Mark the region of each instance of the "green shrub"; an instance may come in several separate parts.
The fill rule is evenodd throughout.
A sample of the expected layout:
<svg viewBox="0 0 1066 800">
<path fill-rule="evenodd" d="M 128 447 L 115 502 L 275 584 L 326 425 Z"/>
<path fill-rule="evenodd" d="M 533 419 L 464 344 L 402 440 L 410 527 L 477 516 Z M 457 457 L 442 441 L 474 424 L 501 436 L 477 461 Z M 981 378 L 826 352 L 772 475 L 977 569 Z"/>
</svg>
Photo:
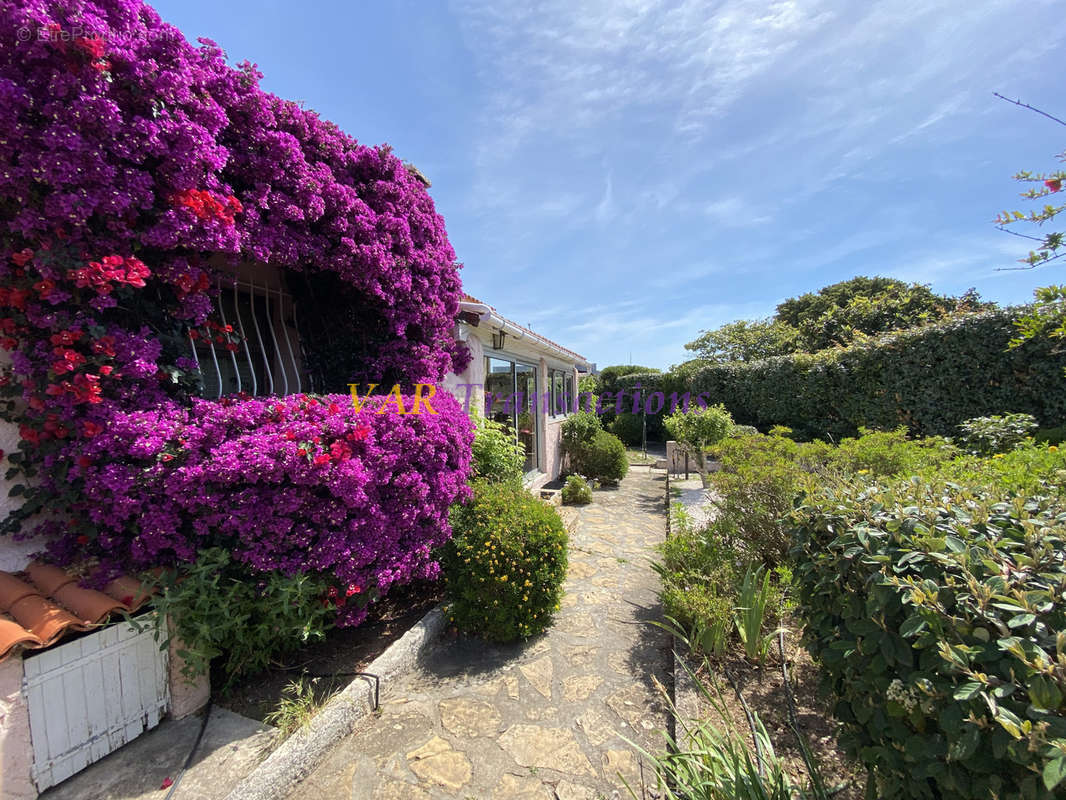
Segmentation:
<svg viewBox="0 0 1066 800">
<path fill-rule="evenodd" d="M 998 453 L 1005 453 L 1017 446 L 1031 433 L 1037 428 L 1036 420 L 1031 414 L 1021 413 L 994 415 L 972 418 L 960 423 L 958 427 L 960 434 L 958 438 L 960 446 L 976 455 L 988 456 Z"/>
<path fill-rule="evenodd" d="M 609 482 L 616 482 L 622 479 L 628 470 L 628 460 L 625 453 L 625 447 L 619 438 L 603 430 L 600 420 L 593 412 L 581 411 L 569 416 L 561 425 L 561 449 L 568 456 L 570 470 L 586 477 Z"/>
<path fill-rule="evenodd" d="M 548 627 L 560 601 L 567 568 L 567 533 L 555 509 L 514 484 L 491 484 L 479 482 L 474 485 L 474 497 L 466 504 L 453 507 L 450 520 L 455 534 L 443 550 L 442 559 L 450 616 L 461 630 L 481 635 L 490 640 L 505 642 L 537 635 Z"/>
<path fill-rule="evenodd" d="M 900 427 L 892 431 L 871 431 L 860 427 L 860 437 L 843 439 L 837 449 L 827 453 L 827 462 L 848 472 L 857 473 L 869 473 L 875 476 L 890 476 L 902 473 L 911 473 L 927 467 L 934 467 L 958 456 L 959 452 L 949 441 L 940 437 L 931 437 L 915 440 L 908 439 L 906 428 Z"/>
<path fill-rule="evenodd" d="M 578 411 L 568 416 L 561 425 L 561 450 L 572 459 L 590 444 L 596 434 L 603 430 L 600 418 L 595 413 L 588 411 Z"/>
<path fill-rule="evenodd" d="M 219 658 L 228 685 L 236 678 L 261 671 L 276 657 L 291 653 L 311 640 L 322 638 L 336 616 L 335 601 L 329 601 L 329 584 L 324 578 L 303 574 L 287 576 L 279 572 L 253 572 L 246 566 L 233 561 L 225 548 L 208 548 L 199 553 L 196 561 L 165 573 L 160 579 L 160 590 L 153 600 L 159 621 L 169 616 L 182 646 L 178 652 L 184 660 L 183 673 L 189 679 L 207 672 L 213 659 Z"/>
<path fill-rule="evenodd" d="M 669 391 L 690 392 L 694 403 L 698 395 L 724 404 L 738 423 L 754 425 L 765 430 L 776 424 L 791 426 L 802 439 L 854 436 L 860 426 L 889 430 L 904 424 L 914 435 L 954 435 L 956 425 L 964 420 L 1009 408 L 1032 414 L 1043 424 L 1056 424 L 1066 418 L 1066 353 L 1056 351 L 1056 341 L 1041 337 L 1009 350 L 1022 308 L 961 315 L 938 324 L 875 337 L 854 346 L 770 358 L 756 362 L 712 365 L 696 370 L 686 382 L 669 375 L 659 376 L 659 384 Z"/>
<path fill-rule="evenodd" d="M 472 447 L 472 459 L 473 473 L 476 478 L 491 482 L 521 481 L 524 471 L 525 451 L 511 429 L 504 425 L 484 418 L 478 418 L 476 425 L 474 441 Z"/>
<path fill-rule="evenodd" d="M 728 627 L 732 624 L 733 595 L 732 588 L 737 581 L 735 556 L 724 540 L 710 528 L 698 529 L 692 526 L 680 505 L 675 505 L 673 515 L 675 521 L 671 535 L 657 547 L 661 560 L 656 564 L 663 586 L 660 597 L 665 615 L 675 619 L 687 630 L 697 626 L 708 626 L 722 619 Z"/>
<path fill-rule="evenodd" d="M 841 742 L 870 768 L 876 796 L 888 798 L 1049 798 L 1062 795 L 1055 787 L 1066 772 L 1066 607 L 1061 598 L 1066 582 L 1066 503 L 1013 495 L 1000 489 L 961 486 L 951 483 L 897 480 L 881 486 L 855 481 L 813 493 L 796 515 L 795 574 L 805 621 L 805 644 L 822 668 L 825 683 L 836 699 L 835 713 L 845 727 Z"/>
<path fill-rule="evenodd" d="M 697 470 L 706 483 L 708 472 L 706 454 L 707 448 L 717 444 L 725 438 L 733 426 L 732 418 L 722 405 L 704 407 L 692 406 L 687 411 L 680 409 L 662 420 L 670 436 L 685 447 L 695 458 Z"/>
<path fill-rule="evenodd" d="M 1066 450 L 1054 445 L 1034 443 L 1024 443 L 1008 453 L 994 455 L 990 458 L 964 455 L 947 462 L 918 471 L 916 476 L 923 482 L 951 482 L 974 487 L 996 487 L 1003 492 L 1022 495 L 1041 494 L 1066 494 Z"/>
<path fill-rule="evenodd" d="M 793 429 L 787 426 L 778 424 L 771 427 L 769 431 L 769 435 L 785 438 L 793 438 Z"/>
<path fill-rule="evenodd" d="M 1052 445 L 1059 445 L 1066 441 L 1066 425 L 1057 425 L 1059 426 L 1040 428 L 1034 434 L 1034 439 L 1040 443 L 1046 443 Z"/>
<path fill-rule="evenodd" d="M 736 537 L 724 533 L 723 522 L 717 520 L 701 528 L 695 527 L 680 505 L 675 505 L 672 514 L 672 535 L 657 547 L 660 559 L 654 566 L 661 579 L 662 586 L 660 598 L 665 616 L 676 622 L 691 643 L 709 656 L 721 656 L 725 642 L 733 635 L 736 610 L 743 605 L 740 597 L 745 575 L 739 568 L 745 556 L 734 547 Z M 785 591 L 792 578 L 788 569 L 780 567 L 773 571 L 765 598 L 762 619 L 768 627 L 777 623 L 786 608 Z"/>
<path fill-rule="evenodd" d="M 610 431 L 627 445 L 634 446 L 642 444 L 644 432 L 644 424 L 642 415 L 625 412 L 616 416 L 610 427 Z"/>
<path fill-rule="evenodd" d="M 584 478 L 578 475 L 572 475 L 567 478 L 561 493 L 563 503 L 574 505 L 582 505 L 591 503 L 592 499 L 592 489 Z"/>
<path fill-rule="evenodd" d="M 588 444 L 573 457 L 572 463 L 578 473 L 586 477 L 610 483 L 616 483 L 626 476 L 629 466 L 625 447 L 619 438 L 603 430 L 596 433 Z"/>
<path fill-rule="evenodd" d="M 747 425 L 733 425 L 729 430 L 727 434 L 728 438 L 737 438 L 747 436 L 758 435 L 759 431 L 755 427 Z"/>
<path fill-rule="evenodd" d="M 724 654 L 733 631 L 734 603 L 731 587 L 716 586 L 702 579 L 684 586 L 676 581 L 664 581 L 659 596 L 664 616 L 680 625 L 692 648 L 710 657 L 719 657 Z"/>
<path fill-rule="evenodd" d="M 810 476 L 800 456 L 802 445 L 785 438 L 758 435 L 724 440 L 717 445 L 716 453 L 721 463 L 721 470 L 711 474 L 710 481 L 716 496 L 714 501 L 718 514 L 715 524 L 716 532 L 746 559 L 772 566 L 780 563 L 788 550 L 789 539 L 785 519 L 792 509 L 794 499 Z"/>
</svg>

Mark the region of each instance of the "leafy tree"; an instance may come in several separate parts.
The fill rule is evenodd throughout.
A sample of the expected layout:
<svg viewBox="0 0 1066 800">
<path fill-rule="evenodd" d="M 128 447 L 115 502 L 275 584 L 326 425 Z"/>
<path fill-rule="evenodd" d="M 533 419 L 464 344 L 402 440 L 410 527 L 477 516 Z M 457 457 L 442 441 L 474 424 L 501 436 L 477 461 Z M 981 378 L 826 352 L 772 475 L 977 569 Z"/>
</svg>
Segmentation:
<svg viewBox="0 0 1066 800">
<path fill-rule="evenodd" d="M 600 390 L 613 392 L 617 390 L 618 379 L 631 374 L 646 373 L 658 373 L 661 371 L 656 368 L 637 365 L 614 365 L 603 368 L 598 374 Z"/>
<path fill-rule="evenodd" d="M 579 394 L 583 394 L 587 393 L 598 396 L 600 388 L 600 382 L 597 376 L 589 374 L 580 377 L 578 385 L 578 390 Z"/>
<path fill-rule="evenodd" d="M 995 304 L 982 301 L 973 288 L 960 297 L 937 295 L 928 285 L 905 282 L 894 278 L 858 276 L 784 301 L 778 307 L 774 317 L 754 321 L 740 320 L 703 333 L 684 347 L 698 355 L 685 369 L 712 364 L 754 361 L 772 356 L 789 354 L 797 351 L 812 352 L 850 344 L 863 337 L 935 323 L 955 313 L 991 309 Z"/>
<path fill-rule="evenodd" d="M 693 341 L 685 344 L 685 348 L 696 353 L 697 357 L 705 363 L 747 362 L 778 355 L 783 355 L 793 352 L 797 349 L 798 332 L 794 326 L 772 319 L 757 320 L 738 320 L 709 331 L 701 331 L 701 335 Z"/>
<path fill-rule="evenodd" d="M 819 318 L 835 308 L 848 306 L 853 300 L 862 297 L 874 297 L 907 285 L 902 281 L 893 278 L 856 276 L 854 278 L 824 287 L 815 292 L 811 292 L 786 300 L 778 305 L 774 319 L 797 328 L 808 322 Z"/>
<path fill-rule="evenodd" d="M 716 444 L 726 437 L 733 425 L 733 419 L 724 405 L 689 408 L 687 411 L 679 410 L 663 419 L 665 427 L 673 439 L 682 444 L 692 453 L 696 461 L 696 466 L 704 486 L 708 486 L 708 473 L 706 459 L 706 448 Z"/>
<path fill-rule="evenodd" d="M 775 319 L 796 329 L 801 349 L 812 352 L 853 342 L 861 337 L 930 324 L 954 313 L 992 308 L 993 304 L 982 302 L 973 288 L 959 298 L 935 294 L 928 285 L 904 282 L 893 278 L 859 276 L 783 302 L 778 307 Z"/>
</svg>

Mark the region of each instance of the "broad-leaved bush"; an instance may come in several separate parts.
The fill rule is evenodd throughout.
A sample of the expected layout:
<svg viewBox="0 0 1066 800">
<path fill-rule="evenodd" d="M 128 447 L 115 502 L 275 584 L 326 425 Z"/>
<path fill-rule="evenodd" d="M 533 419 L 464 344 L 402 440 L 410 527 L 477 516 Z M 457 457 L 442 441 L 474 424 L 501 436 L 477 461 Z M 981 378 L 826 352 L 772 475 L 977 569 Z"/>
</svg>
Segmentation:
<svg viewBox="0 0 1066 800">
<path fill-rule="evenodd" d="M 1059 798 L 1066 773 L 1066 613 L 1061 595 L 1066 584 L 1066 505 L 1046 492 L 1019 496 L 991 485 L 969 487 L 952 482 L 899 480 L 884 483 L 859 480 L 830 487 L 809 496 L 796 517 L 795 573 L 808 648 L 822 669 L 826 685 L 836 699 L 835 714 L 844 725 L 844 746 L 872 770 L 872 793 L 884 798 Z"/>
</svg>

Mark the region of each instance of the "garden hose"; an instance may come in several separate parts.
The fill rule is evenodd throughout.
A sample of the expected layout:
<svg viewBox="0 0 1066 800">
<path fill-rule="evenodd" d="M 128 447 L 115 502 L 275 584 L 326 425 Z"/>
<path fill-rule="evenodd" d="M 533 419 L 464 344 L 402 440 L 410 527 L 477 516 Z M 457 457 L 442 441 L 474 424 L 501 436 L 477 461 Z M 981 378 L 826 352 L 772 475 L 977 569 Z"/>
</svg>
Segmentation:
<svg viewBox="0 0 1066 800">
<path fill-rule="evenodd" d="M 784 644 L 784 629 L 778 630 L 778 646 L 785 692 L 789 723 L 797 737 L 800 738 L 795 704 L 787 668 Z M 801 749 L 803 744 L 801 741 Z"/>
<path fill-rule="evenodd" d="M 173 782 L 170 786 L 164 800 L 170 800 L 176 791 L 181 781 L 183 776 L 192 763 L 194 757 L 199 747 L 208 724 L 212 707 L 212 702 L 209 698 L 200 728 L 192 747 L 184 763 Z"/>
<path fill-rule="evenodd" d="M 815 787 L 815 797 L 829 797 L 846 788 L 846 783 L 840 785 L 831 790 L 827 790 L 823 782 L 808 743 L 799 728 L 798 720 L 795 703 L 788 672 L 784 646 L 784 629 L 779 629 L 778 634 L 778 646 L 789 720 L 790 726 L 797 740 L 801 753 L 806 764 L 811 782 Z"/>
<path fill-rule="evenodd" d="M 722 668 L 734 691 L 740 703 L 745 714 L 750 728 L 755 749 L 755 754 L 760 777 L 765 778 L 767 773 L 764 756 L 757 732 L 757 727 L 752 713 L 728 667 L 723 663 Z"/>
</svg>

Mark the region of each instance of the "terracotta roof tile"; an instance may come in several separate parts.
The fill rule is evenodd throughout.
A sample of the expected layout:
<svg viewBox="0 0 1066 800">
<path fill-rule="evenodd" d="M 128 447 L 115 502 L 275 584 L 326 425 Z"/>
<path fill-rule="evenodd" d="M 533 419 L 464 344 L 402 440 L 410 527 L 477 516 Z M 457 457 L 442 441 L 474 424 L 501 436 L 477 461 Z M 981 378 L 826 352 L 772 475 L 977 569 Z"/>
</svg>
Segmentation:
<svg viewBox="0 0 1066 800">
<path fill-rule="evenodd" d="M 116 611 L 134 612 L 150 598 L 141 581 L 130 576 L 122 576 L 110 582 L 102 592 L 80 586 L 78 577 L 54 565 L 34 563 L 26 568 L 23 578 L 0 570 L 0 662 L 17 647 L 40 648 L 51 646 L 69 632 L 87 631 L 100 624 Z"/>
<path fill-rule="evenodd" d="M 103 589 L 109 596 L 118 601 L 132 610 L 139 608 L 151 597 L 150 593 L 146 592 L 142 581 L 132 577 L 124 575 L 114 579 Z"/>
<path fill-rule="evenodd" d="M 30 595 L 23 598 L 6 610 L 18 623 L 42 642 L 42 646 L 48 646 L 58 639 L 67 629 L 86 630 L 90 627 L 83 624 L 73 615 L 58 605 L 39 595 Z"/>
<path fill-rule="evenodd" d="M 5 616 L 0 616 L 0 660 L 3 660 L 14 647 L 21 645 L 32 647 L 39 647 L 43 644 L 36 636 L 25 629 L 15 621 Z"/>
</svg>

